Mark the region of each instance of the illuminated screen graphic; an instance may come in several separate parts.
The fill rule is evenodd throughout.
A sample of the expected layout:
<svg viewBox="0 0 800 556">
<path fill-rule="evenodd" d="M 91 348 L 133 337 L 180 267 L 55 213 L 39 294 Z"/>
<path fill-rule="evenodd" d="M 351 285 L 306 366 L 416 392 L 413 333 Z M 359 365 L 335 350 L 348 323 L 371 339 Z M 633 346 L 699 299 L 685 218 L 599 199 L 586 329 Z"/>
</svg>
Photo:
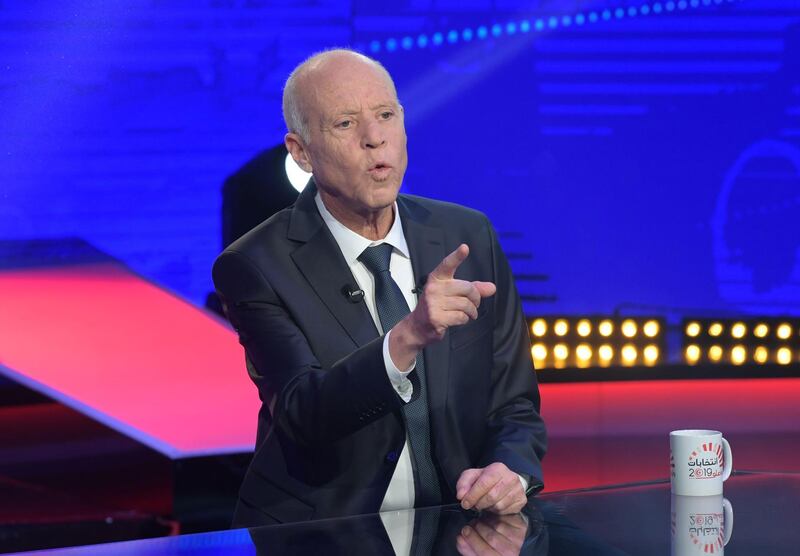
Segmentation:
<svg viewBox="0 0 800 556">
<path fill-rule="evenodd" d="M 465 204 L 489 213 L 508 252 L 528 314 L 603 314 L 630 305 L 692 313 L 800 315 L 800 5 L 791 0 L 571 1 L 450 1 L 196 2 L 167 1 L 149 5 L 118 3 L 100 8 L 81 2 L 3 2 L 0 8 L 2 82 L 0 86 L 0 180 L 0 239 L 80 237 L 140 273 L 200 304 L 211 289 L 210 266 L 220 247 L 220 191 L 224 179 L 260 151 L 281 143 L 280 89 L 292 66 L 313 52 L 334 45 L 351 45 L 381 60 L 395 77 L 406 114 L 410 162 L 404 190 Z"/>
</svg>

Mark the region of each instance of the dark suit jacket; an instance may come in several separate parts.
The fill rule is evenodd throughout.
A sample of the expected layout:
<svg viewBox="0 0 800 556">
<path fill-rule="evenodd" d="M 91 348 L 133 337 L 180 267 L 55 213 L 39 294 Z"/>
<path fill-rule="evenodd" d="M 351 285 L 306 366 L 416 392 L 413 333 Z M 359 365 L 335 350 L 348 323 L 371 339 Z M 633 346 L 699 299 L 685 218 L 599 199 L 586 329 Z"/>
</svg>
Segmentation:
<svg viewBox="0 0 800 556">
<path fill-rule="evenodd" d="M 356 283 L 337 245 L 315 206 L 313 182 L 291 207 L 280 212 L 232 244 L 216 260 L 213 271 L 214 283 L 245 350 L 248 370 L 262 400 L 254 457 L 244 480 L 234 523 L 243 526 L 370 513 L 379 509 L 405 439 L 401 400 L 386 377 L 381 338 L 365 304 L 349 301 L 342 288 Z M 397 201 L 418 285 L 462 241 L 470 246 L 470 257 L 457 269 L 457 278 L 496 282 L 498 294 L 481 302 L 478 319 L 449 330 L 444 339 L 424 349 L 434 456 L 446 490 L 444 503 L 454 501 L 455 485 L 462 470 L 498 461 L 536 481 L 541 477 L 540 461 L 545 449 L 545 429 L 539 414 L 539 394 L 531 361 L 529 336 L 510 269 L 489 222 L 483 214 L 460 206 L 402 194 Z"/>
</svg>

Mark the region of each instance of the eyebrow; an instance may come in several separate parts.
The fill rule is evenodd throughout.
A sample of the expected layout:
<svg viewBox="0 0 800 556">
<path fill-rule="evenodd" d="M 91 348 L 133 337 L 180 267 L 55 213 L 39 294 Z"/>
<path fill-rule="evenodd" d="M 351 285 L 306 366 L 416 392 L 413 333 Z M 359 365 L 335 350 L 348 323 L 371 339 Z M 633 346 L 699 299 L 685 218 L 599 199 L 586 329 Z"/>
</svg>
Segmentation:
<svg viewBox="0 0 800 556">
<path fill-rule="evenodd" d="M 376 110 L 380 108 L 395 108 L 397 103 L 391 102 L 389 103 L 380 103 L 376 105 L 371 106 L 370 109 L 372 110 Z"/>
<path fill-rule="evenodd" d="M 343 109 L 334 113 L 334 117 L 338 117 L 344 115 L 358 115 L 360 112 L 360 110 L 349 108 L 347 109 Z M 382 108 L 395 108 L 398 103 L 383 102 L 378 104 L 370 106 L 368 110 L 376 110 Z"/>
</svg>

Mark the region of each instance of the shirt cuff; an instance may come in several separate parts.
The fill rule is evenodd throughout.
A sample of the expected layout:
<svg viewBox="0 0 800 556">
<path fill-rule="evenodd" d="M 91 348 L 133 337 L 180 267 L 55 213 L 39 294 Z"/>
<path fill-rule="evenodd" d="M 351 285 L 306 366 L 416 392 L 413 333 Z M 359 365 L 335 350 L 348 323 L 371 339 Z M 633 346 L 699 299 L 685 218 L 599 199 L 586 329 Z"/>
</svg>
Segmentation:
<svg viewBox="0 0 800 556">
<path fill-rule="evenodd" d="M 389 338 L 391 333 L 391 329 L 384 337 L 383 348 L 383 356 L 387 375 L 394 389 L 404 402 L 409 402 L 413 393 L 413 383 L 408 379 L 408 374 L 415 369 L 416 361 L 413 362 L 408 369 L 402 371 L 396 366 L 391 358 L 389 350 Z"/>
<path fill-rule="evenodd" d="M 527 493 L 528 488 L 529 484 L 527 479 L 521 475 L 518 474 L 518 477 L 522 485 L 523 491 Z"/>
</svg>

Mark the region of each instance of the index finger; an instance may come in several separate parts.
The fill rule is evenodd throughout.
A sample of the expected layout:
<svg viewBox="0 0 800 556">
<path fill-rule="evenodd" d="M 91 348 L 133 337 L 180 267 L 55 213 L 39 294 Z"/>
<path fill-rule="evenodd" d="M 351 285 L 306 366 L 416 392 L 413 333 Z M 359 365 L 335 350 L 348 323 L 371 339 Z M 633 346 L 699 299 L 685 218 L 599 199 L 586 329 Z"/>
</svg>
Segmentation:
<svg viewBox="0 0 800 556">
<path fill-rule="evenodd" d="M 470 468 L 472 469 L 467 469 L 462 472 L 457 482 L 456 489 L 456 494 L 458 499 L 462 499 L 472 487 L 474 483 L 481 474 L 482 470 L 477 468 Z"/>
<path fill-rule="evenodd" d="M 457 268 L 469 255 L 469 247 L 465 244 L 462 243 L 459 247 L 442 260 L 436 268 L 430 273 L 433 278 L 445 280 L 448 279 L 453 279 Z"/>
</svg>

